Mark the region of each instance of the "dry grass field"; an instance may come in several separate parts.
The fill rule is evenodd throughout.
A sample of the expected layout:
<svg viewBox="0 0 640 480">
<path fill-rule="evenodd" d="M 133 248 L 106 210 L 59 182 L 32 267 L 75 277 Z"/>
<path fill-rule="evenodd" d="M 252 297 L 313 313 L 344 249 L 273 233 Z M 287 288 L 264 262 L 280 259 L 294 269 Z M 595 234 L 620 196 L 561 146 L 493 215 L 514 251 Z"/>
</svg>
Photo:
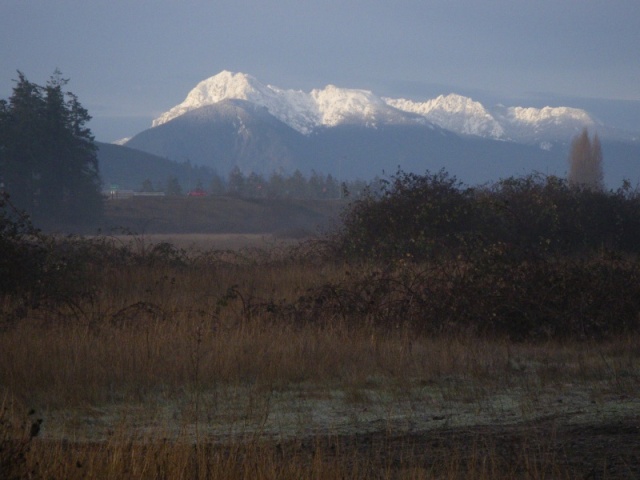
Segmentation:
<svg viewBox="0 0 640 480">
<path fill-rule="evenodd" d="M 347 285 L 377 269 L 375 265 L 323 260 L 310 244 L 286 244 L 264 235 L 111 238 L 138 254 L 135 262 L 88 265 L 89 275 L 99 280 L 89 294 L 73 301 L 20 307 L 9 297 L 0 308 L 0 469 L 2 478 L 322 478 L 492 478 L 639 478 L 640 472 L 640 338 L 635 334 L 613 337 L 605 341 L 553 340 L 526 342 L 462 332 L 432 335 L 417 331 L 400 319 L 394 324 L 380 324 L 372 314 L 350 316 L 317 304 L 323 297 L 313 294 L 327 285 Z M 174 243 L 178 250 L 153 247 L 167 241 Z"/>
<path fill-rule="evenodd" d="M 340 200 L 267 199 L 251 199 L 228 196 L 211 196 L 209 197 L 135 197 L 117 200 L 110 200 L 105 203 L 105 219 L 104 230 L 108 231 L 114 227 L 134 232 L 139 235 L 155 233 L 223 234 L 227 233 L 258 234 L 273 234 L 283 237 L 298 237 L 316 233 L 320 230 L 334 225 L 347 202 Z"/>
<path fill-rule="evenodd" d="M 168 243 L 179 249 L 184 249 L 192 255 L 198 252 L 223 251 L 229 250 L 234 251 L 253 249 L 276 249 L 296 244 L 300 240 L 280 236 L 272 233 L 151 233 L 143 235 L 112 235 L 113 239 L 124 244 L 135 246 L 137 244 L 156 245 L 162 243 Z"/>
<path fill-rule="evenodd" d="M 536 173 L 469 188 L 443 170 L 422 175 L 399 171 L 348 200 L 255 199 L 236 196 L 184 197 L 139 197 L 106 200 L 100 235 L 86 237 L 39 231 L 27 213 L 16 209 L 6 191 L 0 194 L 0 479 L 194 479 L 432 479 L 640 478 L 640 191 L 627 182 L 612 192 Z M 99 225 L 55 226 L 63 231 L 85 232 Z"/>
</svg>

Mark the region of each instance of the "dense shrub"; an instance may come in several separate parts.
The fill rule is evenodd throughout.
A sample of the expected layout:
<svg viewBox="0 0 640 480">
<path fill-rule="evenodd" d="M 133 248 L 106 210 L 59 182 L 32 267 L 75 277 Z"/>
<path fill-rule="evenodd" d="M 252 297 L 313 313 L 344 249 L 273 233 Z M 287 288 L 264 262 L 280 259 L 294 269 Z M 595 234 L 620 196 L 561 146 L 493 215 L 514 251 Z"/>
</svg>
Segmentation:
<svg viewBox="0 0 640 480">
<path fill-rule="evenodd" d="M 444 250 L 459 247 L 464 241 L 465 234 L 475 226 L 473 190 L 463 188 L 460 182 L 443 171 L 433 174 L 418 175 L 399 171 L 391 180 L 382 182 L 380 191 L 368 191 L 354 201 L 343 216 L 343 229 L 337 238 L 337 246 L 346 256 L 366 258 L 393 258 L 405 256 L 420 257 L 431 256 Z"/>
<path fill-rule="evenodd" d="M 433 174 L 417 175 L 400 171 L 377 192 L 370 191 L 352 203 L 343 216 L 343 225 L 334 242 L 337 252 L 349 258 L 380 259 L 414 258 L 423 259 L 445 254 L 475 256 L 493 245 L 501 245 L 514 255 L 521 257 L 552 253 L 576 253 L 596 249 L 605 249 L 640 253 L 640 195 L 626 184 L 619 191 L 605 192 L 570 186 L 561 178 L 535 174 L 520 178 L 507 178 L 487 187 L 467 188 L 443 171 Z"/>
<path fill-rule="evenodd" d="M 399 262 L 384 269 L 353 271 L 344 281 L 325 284 L 311 289 L 297 301 L 294 309 L 287 308 L 285 313 L 307 321 L 322 321 L 338 318 L 348 325 L 359 326 L 369 324 L 386 329 L 409 328 L 414 332 L 432 335 L 466 333 L 490 337 L 506 337 L 513 340 L 579 339 L 592 340 L 640 331 L 640 262 L 608 256 L 593 258 L 540 257 L 530 261 L 516 262 L 504 258 L 505 252 L 497 248 L 473 264 L 461 261 L 434 261 L 418 264 Z"/>
<path fill-rule="evenodd" d="M 36 291 L 47 269 L 47 248 L 39 231 L 33 227 L 27 215 L 13 207 L 8 195 L 4 193 L 0 197 L 0 256 L 0 295 L 17 294 Z"/>
<path fill-rule="evenodd" d="M 92 252 L 88 250 L 89 243 L 72 237 L 60 238 L 44 234 L 33 226 L 28 216 L 14 207 L 6 193 L 0 196 L 0 299 L 11 297 L 17 314 L 24 313 L 24 308 L 38 308 L 42 306 L 58 306 L 62 304 L 73 305 L 78 299 L 92 294 L 94 283 L 88 275 L 91 262 Z"/>
<path fill-rule="evenodd" d="M 636 256 L 640 251 L 640 195 L 627 183 L 617 191 L 606 192 L 571 186 L 563 179 L 535 174 L 520 178 L 509 178 L 487 186 L 467 188 L 442 171 L 436 174 L 415 175 L 399 172 L 378 192 L 370 192 L 354 202 L 344 215 L 342 229 L 333 240 L 334 253 L 374 272 L 362 274 L 344 284 L 328 284 L 310 293 L 300 304 L 303 310 L 328 309 L 346 320 L 372 322 L 388 327 L 405 324 L 428 333 L 468 330 L 479 334 L 508 336 L 513 339 L 550 338 L 599 338 L 638 330 L 640 326 L 640 264 Z"/>
<path fill-rule="evenodd" d="M 131 236 L 132 242 L 123 242 L 104 236 L 92 238 L 72 236 L 58 236 L 43 233 L 33 226 L 28 215 L 14 207 L 7 193 L 0 195 L 0 308 L 0 320 L 4 320 L 3 328 L 34 310 L 58 313 L 65 317 L 86 317 L 84 309 L 91 306 L 103 281 L 110 276 L 119 276 L 128 268 L 152 270 L 158 268 L 184 268 L 190 261 L 186 251 L 168 243 L 148 244 L 140 237 Z"/>
<path fill-rule="evenodd" d="M 640 250 L 640 195 L 626 184 L 617 191 L 607 192 L 569 185 L 565 180 L 552 176 L 530 175 L 525 177 L 504 179 L 483 190 L 479 190 L 476 197 L 480 203 L 484 222 L 481 226 L 482 234 L 492 242 L 502 242 L 530 252 L 582 252 L 595 249 L 621 250 L 636 253 Z"/>
</svg>

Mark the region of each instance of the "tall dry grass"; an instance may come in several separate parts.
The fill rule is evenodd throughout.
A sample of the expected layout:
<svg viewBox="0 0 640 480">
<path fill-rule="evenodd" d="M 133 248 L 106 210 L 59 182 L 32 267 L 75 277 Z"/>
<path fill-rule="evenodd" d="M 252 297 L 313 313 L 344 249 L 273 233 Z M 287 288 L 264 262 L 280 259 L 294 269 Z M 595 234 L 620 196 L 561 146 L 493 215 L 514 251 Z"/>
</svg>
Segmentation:
<svg viewBox="0 0 640 480">
<path fill-rule="evenodd" d="M 6 324 L 0 333 L 0 385 L 23 401 L 36 406 L 76 405 L 109 400 L 110 395 L 138 398 L 160 386 L 167 391 L 179 391 L 192 381 L 196 352 L 201 389 L 217 383 L 257 382 L 275 386 L 310 381 L 321 384 L 360 384 L 377 375 L 407 382 L 453 376 L 477 379 L 487 384 L 517 380 L 509 377 L 520 368 L 535 372 L 544 383 L 571 378 L 613 380 L 633 374 L 638 362 L 637 337 L 631 336 L 585 347 L 585 342 L 561 342 L 514 343 L 498 338 L 480 338 L 462 333 L 438 336 L 419 335 L 399 318 L 396 325 L 380 325 L 362 318 L 353 322 L 332 310 L 304 308 L 295 313 L 296 300 L 326 284 L 348 284 L 352 277 L 364 278 L 378 267 L 361 265 L 356 273 L 353 265 L 288 259 L 287 250 L 275 252 L 247 251 L 240 253 L 210 252 L 200 255 L 188 264 L 153 262 L 106 266 L 93 273 L 101 278 L 92 297 L 49 310 L 42 308 L 30 311 L 18 322 Z"/>
<path fill-rule="evenodd" d="M 275 321 L 271 312 L 249 309 L 274 294 L 275 284 L 282 289 L 277 293 L 290 298 L 301 293 L 301 282 L 317 281 L 309 271 L 295 266 L 288 273 L 279 268 L 262 274 L 268 278 L 258 278 L 253 268 L 233 269 L 221 274 L 180 272 L 170 277 L 165 271 L 156 271 L 154 278 L 125 275 L 108 280 L 111 286 L 79 317 L 39 312 L 0 332 L 0 386 L 27 405 L 36 409 L 76 406 L 119 400 L 142 400 L 153 394 L 175 395 L 194 386 L 205 390 L 219 385 L 256 384 L 278 388 L 305 382 L 329 386 L 364 386 L 375 377 L 408 388 L 418 382 L 427 382 L 449 377 L 473 380 L 487 388 L 533 381 L 544 385 L 571 380 L 607 382 L 611 387 L 630 388 L 637 379 L 639 359 L 638 338 L 632 337 L 596 344 L 547 342 L 535 344 L 515 344 L 499 339 L 482 339 L 464 335 L 435 337 L 417 336 L 408 328 L 386 329 L 371 325 L 349 325 L 340 318 L 311 319 L 306 323 Z M 241 293 L 222 302 L 232 281 Z"/>
<path fill-rule="evenodd" d="M 523 440 L 513 447 L 514 455 L 507 459 L 498 454 L 491 439 L 476 438 L 467 443 L 451 445 L 446 449 L 413 444 L 410 440 L 397 445 L 392 438 L 386 438 L 365 447 L 337 438 L 301 443 L 275 444 L 255 441 L 248 444 L 234 444 L 218 447 L 210 445 L 199 450 L 186 443 L 158 442 L 134 442 L 126 435 L 117 434 L 107 442 L 99 444 L 72 445 L 43 443 L 34 443 L 29 454 L 39 460 L 38 464 L 28 462 L 22 470 L 47 478 L 84 479 L 104 478 L 175 479 L 303 479 L 307 478 L 330 479 L 455 479 L 574 478 L 570 470 L 555 463 L 556 455 L 544 441 Z"/>
<path fill-rule="evenodd" d="M 69 303 L 23 311 L 19 319 L 3 322 L 0 331 L 0 396 L 16 408 L 5 415 L 15 426 L 30 408 L 44 418 L 45 438 L 24 437 L 30 422 L 12 429 L 5 444 L 24 449 L 24 461 L 17 466 L 47 478 L 347 478 L 512 478 L 514 464 L 532 478 L 542 478 L 552 471 L 558 479 L 567 473 L 541 454 L 549 445 L 537 440 L 535 448 L 521 448 L 510 461 L 491 453 L 492 443 L 452 445 L 427 460 L 415 460 L 411 442 L 395 444 L 388 456 L 393 427 L 379 444 L 362 447 L 338 437 L 311 445 L 291 440 L 272 443 L 260 437 L 260 424 L 274 413 L 273 392 L 287 392 L 300 387 L 302 394 L 329 398 L 337 394 L 364 412 L 376 398 L 385 398 L 389 408 L 422 389 L 435 387 L 441 401 L 477 403 L 505 390 L 517 390 L 533 404 L 545 388 L 580 383 L 591 385 L 594 390 L 629 395 L 640 386 L 640 342 L 636 335 L 597 343 L 563 341 L 514 343 L 501 338 L 480 338 L 464 333 L 431 336 L 417 333 L 407 324 L 381 325 L 364 317 L 354 322 L 332 310 L 305 308 L 295 311 L 298 299 L 327 284 L 349 284 L 351 277 L 365 275 L 376 266 L 359 265 L 360 271 L 345 263 L 320 262 L 312 255 L 287 256 L 286 251 L 203 252 L 170 262 L 147 255 L 140 261 L 99 265 L 91 274 L 99 279 L 92 294 Z M 255 422 L 251 438 L 229 436 L 223 445 L 202 441 L 199 425 L 214 416 L 233 415 L 232 421 Z M 103 413 L 116 405 L 121 415 L 111 417 L 112 425 L 93 440 L 73 441 L 74 412 L 81 412 L 86 426 L 87 412 Z M 159 418 L 154 430 L 145 434 L 134 428 L 137 415 Z M 161 411 L 169 403 L 181 413 L 172 426 Z M 16 307 L 6 298 L 3 313 Z M 531 407 L 520 399 L 522 411 Z M 227 404 L 242 405 L 231 411 Z"/>
</svg>

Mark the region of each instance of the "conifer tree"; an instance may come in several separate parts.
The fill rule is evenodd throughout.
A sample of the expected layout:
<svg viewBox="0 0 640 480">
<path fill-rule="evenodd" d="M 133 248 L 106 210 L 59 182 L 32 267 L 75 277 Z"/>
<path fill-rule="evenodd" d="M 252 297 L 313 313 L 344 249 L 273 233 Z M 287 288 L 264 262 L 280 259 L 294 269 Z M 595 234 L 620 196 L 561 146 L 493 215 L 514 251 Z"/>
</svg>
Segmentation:
<svg viewBox="0 0 640 480">
<path fill-rule="evenodd" d="M 209 187 L 210 193 L 213 195 L 223 195 L 226 190 L 226 186 L 224 181 L 218 174 L 214 174 L 211 180 Z"/>
<path fill-rule="evenodd" d="M 35 219 L 51 224 L 58 222 L 69 223 L 83 223 L 97 220 L 102 212 L 102 200 L 96 150 L 92 133 L 85 125 L 91 118 L 75 95 L 63 89 L 68 82 L 57 69 L 45 86 L 40 86 L 27 80 L 23 73 L 19 72 L 12 96 L 0 104 L 0 179 L 15 205 L 30 213 Z"/>
<path fill-rule="evenodd" d="M 143 192 L 147 193 L 154 192 L 154 189 L 152 181 L 148 178 L 142 182 L 141 189 L 140 191 Z"/>
<path fill-rule="evenodd" d="M 182 188 L 176 176 L 170 176 L 167 181 L 166 189 L 165 190 L 165 194 L 169 196 L 182 196 Z"/>
<path fill-rule="evenodd" d="M 245 189 L 246 179 L 244 175 L 238 166 L 236 166 L 228 173 L 228 179 L 227 183 L 228 187 L 228 194 L 240 196 L 244 194 Z"/>
</svg>

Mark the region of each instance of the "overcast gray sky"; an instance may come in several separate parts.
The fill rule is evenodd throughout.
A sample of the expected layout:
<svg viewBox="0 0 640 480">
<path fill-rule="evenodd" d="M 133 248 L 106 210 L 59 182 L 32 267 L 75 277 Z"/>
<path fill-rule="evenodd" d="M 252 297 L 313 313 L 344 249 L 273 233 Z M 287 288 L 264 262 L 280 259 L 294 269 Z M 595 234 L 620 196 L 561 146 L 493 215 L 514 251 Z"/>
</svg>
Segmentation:
<svg viewBox="0 0 640 480">
<path fill-rule="evenodd" d="M 69 86 L 94 118 L 91 126 L 98 140 L 110 141 L 139 132 L 157 115 L 180 102 L 198 82 L 225 69 L 252 74 L 262 82 L 285 88 L 308 90 L 332 83 L 341 87 L 366 88 L 380 94 L 422 99 L 453 92 L 479 97 L 510 98 L 569 96 L 640 101 L 640 0 L 230 0 L 0 0 L 0 98 L 8 98 L 18 69 L 35 83 L 44 83 L 57 67 L 71 80 Z"/>
</svg>

